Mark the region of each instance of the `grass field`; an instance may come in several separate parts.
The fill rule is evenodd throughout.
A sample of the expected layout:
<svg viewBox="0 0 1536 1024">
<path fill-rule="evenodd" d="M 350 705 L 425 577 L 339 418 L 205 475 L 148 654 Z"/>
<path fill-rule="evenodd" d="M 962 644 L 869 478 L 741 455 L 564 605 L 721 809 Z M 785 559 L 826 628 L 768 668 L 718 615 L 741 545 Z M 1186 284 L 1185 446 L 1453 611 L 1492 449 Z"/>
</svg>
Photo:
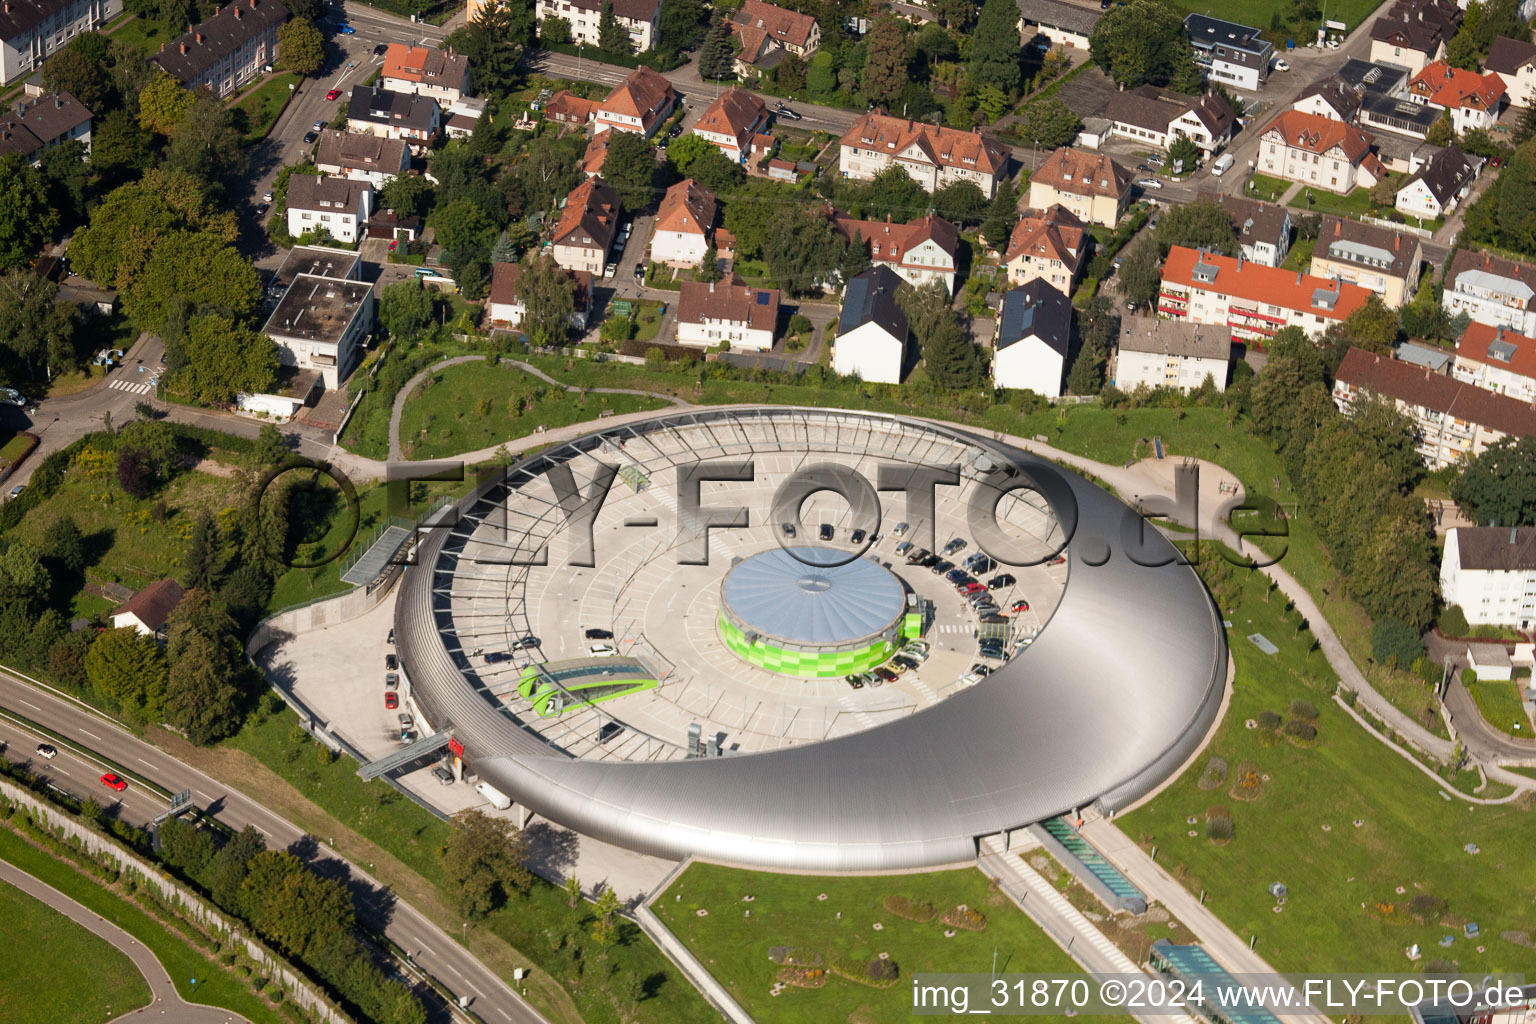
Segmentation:
<svg viewBox="0 0 1536 1024">
<path fill-rule="evenodd" d="M 213 965 L 208 959 L 137 906 L 80 874 L 71 866 L 26 843 L 8 828 L 0 828 L 0 857 L 59 890 L 136 937 L 162 962 L 184 1000 L 231 1009 L 257 1024 L 286 1024 L 285 1019 L 234 975 Z M 195 997 L 189 981 L 197 978 Z"/>
<path fill-rule="evenodd" d="M 1385 212 L 1371 200 L 1370 189 L 1360 185 L 1347 194 L 1341 195 L 1319 188 L 1303 187 L 1290 202 L 1290 208 L 1306 213 L 1329 214 L 1349 218 L 1357 218 L 1364 215 Z"/>
<path fill-rule="evenodd" d="M 245 139 L 248 143 L 258 141 L 265 137 L 288 101 L 291 91 L 303 79 L 293 72 L 278 72 L 248 91 L 231 104 L 232 109 L 243 114 Z"/>
<path fill-rule="evenodd" d="M 4 882 L 0 882 L 0 919 L 6 923 L 6 941 L 0 951 L 0 1021 L 46 1021 L 52 1024 L 98 1024 L 150 1003 L 151 993 L 141 974 L 120 950 L 35 898 Z"/>
<path fill-rule="evenodd" d="M 1277 14 L 1283 19 L 1288 17 L 1296 5 L 1288 0 L 1260 0 L 1250 3 L 1243 3 L 1227 0 L 1213 4 L 1204 4 L 1189 0 L 1175 0 L 1175 6 L 1187 13 L 1203 13 L 1264 30 L 1267 36 L 1273 37 L 1277 34 L 1270 31 L 1271 21 Z M 1333 0 L 1326 9 L 1328 19 L 1344 21 L 1352 30 L 1380 4 L 1381 0 Z M 1283 49 L 1284 38 L 1283 33 L 1280 38 L 1272 40 L 1278 43 L 1277 49 Z M 1311 39 L 1295 38 L 1298 46 L 1308 43 Z"/>
<path fill-rule="evenodd" d="M 765 1024 L 826 1024 L 830 1022 L 884 1022 L 904 1019 L 912 1012 L 911 975 L 928 972 L 988 972 L 996 951 L 998 972 L 1078 972 L 1079 967 L 975 868 L 922 874 L 871 876 L 801 876 L 739 870 L 695 862 L 656 901 L 653 909 L 755 1019 Z M 825 967 L 842 957 L 862 965 L 884 952 L 898 965 L 899 976 L 892 987 L 877 988 L 832 975 L 821 988 L 790 987 L 775 997 L 769 991 L 782 968 L 769 959 L 770 948 L 783 945 L 819 958 Z M 950 939 L 939 917 L 923 922 L 900 917 L 885 906 L 888 897 L 903 897 L 915 904 L 930 903 L 940 917 L 962 905 L 982 912 L 986 923 L 983 931 L 956 930 Z"/>
<path fill-rule="evenodd" d="M 168 32 L 159 21 L 142 17 L 136 17 L 124 22 L 110 33 L 110 38 L 138 48 L 148 55 L 157 52 L 162 45 L 176 38 L 177 34 Z"/>
<path fill-rule="evenodd" d="M 1532 725 L 1520 698 L 1519 683 L 1511 681 L 1481 681 L 1471 684 L 1469 689 L 1479 711 L 1484 719 L 1494 727 L 1513 736 L 1528 740 L 1532 738 Z"/>
<path fill-rule="evenodd" d="M 401 444 L 408 458 L 425 459 L 446 457 L 495 446 L 507 440 L 532 435 L 539 426 L 554 428 L 597 418 L 603 411 L 622 413 L 659 408 L 667 403 L 637 396 L 594 394 L 586 396 L 568 393 L 509 365 L 492 367 L 477 361 L 444 368 L 422 383 L 404 405 L 400 426 Z"/>
<path fill-rule="evenodd" d="M 1290 187 L 1291 183 L 1285 180 L 1254 172 L 1244 188 L 1243 194 L 1248 197 L 1272 202 L 1277 201 L 1282 194 Z"/>
<path fill-rule="evenodd" d="M 1536 896 L 1536 863 L 1523 853 L 1536 839 L 1536 815 L 1524 805 L 1479 806 L 1445 797 L 1433 781 L 1367 734 L 1330 700 L 1336 678 L 1277 594 L 1265 603 L 1262 582 L 1250 576 L 1228 637 L 1238 670 L 1229 712 L 1202 758 L 1150 804 L 1118 819 L 1122 830 L 1145 845 L 1156 844 L 1160 862 L 1243 938 L 1255 937 L 1257 951 L 1280 971 L 1417 970 L 1404 956 L 1405 947 L 1418 943 L 1426 956 L 1456 961 L 1464 975 L 1496 969 L 1536 970 L 1529 909 Z M 1245 725 L 1267 709 L 1292 718 L 1291 702 L 1299 697 L 1317 708 L 1317 739 L 1302 748 L 1283 736 Z M 1186 821 L 1218 805 L 1228 809 L 1237 831 L 1232 843 L 1218 848 Z M 1198 784 L 1212 754 L 1230 766 L 1224 782 L 1207 790 Z M 1289 885 L 1289 899 L 1278 914 L 1266 887 L 1274 880 Z M 1261 632 L 1281 649 L 1267 657 L 1243 637 Z M 1461 926 L 1478 922 L 1482 937 L 1466 940 Z M 1437 942 L 1454 933 L 1454 944 L 1442 953 Z M 1481 848 L 1475 857 L 1463 851 L 1468 842 Z M 1238 789 L 1239 778 L 1251 778 L 1252 788 Z"/>
</svg>

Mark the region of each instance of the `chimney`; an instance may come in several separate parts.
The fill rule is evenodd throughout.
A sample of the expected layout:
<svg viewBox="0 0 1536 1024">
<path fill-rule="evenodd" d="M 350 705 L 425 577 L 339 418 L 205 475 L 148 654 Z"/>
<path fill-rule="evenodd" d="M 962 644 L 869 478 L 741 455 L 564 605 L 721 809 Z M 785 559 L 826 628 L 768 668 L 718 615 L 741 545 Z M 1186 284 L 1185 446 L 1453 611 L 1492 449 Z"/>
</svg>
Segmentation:
<svg viewBox="0 0 1536 1024">
<path fill-rule="evenodd" d="M 1516 543 L 1517 535 L 1517 527 L 1511 525 L 1509 533 L 1509 544 L 1513 545 Z"/>
<path fill-rule="evenodd" d="M 180 53 L 184 55 L 188 52 L 187 44 L 183 43 L 179 43 L 179 49 Z"/>
<path fill-rule="evenodd" d="M 195 41 L 199 44 L 204 43 L 204 36 L 200 31 L 195 33 Z"/>
<path fill-rule="evenodd" d="M 240 20 L 242 17 L 242 8 L 236 7 L 233 12 L 233 14 L 236 20 Z"/>
<path fill-rule="evenodd" d="M 1303 272 L 1298 269 L 1297 274 L 1296 283 L 1298 286 L 1302 284 Z"/>
<path fill-rule="evenodd" d="M 62 98 L 55 96 L 54 100 L 54 104 L 56 109 L 62 109 L 63 105 Z"/>
<path fill-rule="evenodd" d="M 160 48 L 160 52 L 164 52 L 167 44 L 163 43 L 162 44 Z"/>
</svg>

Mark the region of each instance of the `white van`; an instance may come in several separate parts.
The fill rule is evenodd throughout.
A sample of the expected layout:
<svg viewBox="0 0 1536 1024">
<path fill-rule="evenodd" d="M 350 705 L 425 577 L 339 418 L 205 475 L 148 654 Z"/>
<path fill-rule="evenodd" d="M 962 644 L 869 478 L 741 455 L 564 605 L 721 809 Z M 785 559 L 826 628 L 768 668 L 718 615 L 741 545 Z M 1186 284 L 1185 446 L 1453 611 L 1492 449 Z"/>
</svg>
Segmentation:
<svg viewBox="0 0 1536 1024">
<path fill-rule="evenodd" d="M 512 802 L 510 798 L 486 782 L 481 782 L 476 785 L 476 791 L 497 809 L 505 810 L 510 808 Z"/>
<path fill-rule="evenodd" d="M 1216 160 L 1212 167 L 1212 174 L 1215 176 L 1221 176 L 1234 165 L 1234 158 L 1232 154 L 1224 154 Z"/>
</svg>

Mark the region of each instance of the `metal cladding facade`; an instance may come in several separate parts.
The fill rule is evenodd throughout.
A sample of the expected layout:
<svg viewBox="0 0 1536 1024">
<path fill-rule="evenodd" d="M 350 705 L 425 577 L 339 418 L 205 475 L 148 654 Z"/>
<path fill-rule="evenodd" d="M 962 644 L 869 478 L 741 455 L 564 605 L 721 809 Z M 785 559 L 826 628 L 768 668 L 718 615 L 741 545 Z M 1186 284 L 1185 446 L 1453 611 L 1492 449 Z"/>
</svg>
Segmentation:
<svg viewBox="0 0 1536 1024">
<path fill-rule="evenodd" d="M 758 407 L 665 414 L 623 428 L 636 433 L 740 419 L 880 421 L 969 443 L 1033 477 L 1070 539 L 1068 580 L 1057 610 L 1034 643 L 993 674 L 935 706 L 857 734 L 761 753 L 693 760 L 616 762 L 577 760 L 547 745 L 481 696 L 439 634 L 452 627 L 452 606 L 436 589 L 452 569 L 441 553 L 467 541 L 462 529 L 430 532 L 401 583 L 396 612 L 397 643 L 419 706 L 434 729 L 452 729 L 483 778 L 538 814 L 584 834 L 640 851 L 674 858 L 690 854 L 741 864 L 800 870 L 864 870 L 926 867 L 974 859 L 977 839 L 1099 801 L 1108 809 L 1121 808 L 1156 787 L 1196 750 L 1219 712 L 1228 655 L 1219 616 L 1192 568 L 1179 563 L 1174 547 L 1155 530 L 1138 531 L 1133 514 L 1117 499 L 1079 476 L 1037 457 L 945 425 L 855 412 Z M 571 448 L 597 453 L 603 433 L 594 433 L 513 466 L 537 474 Z M 461 504 L 462 511 L 506 484 L 498 479 Z M 1136 563 L 1126 551 L 1139 542 Z"/>
</svg>

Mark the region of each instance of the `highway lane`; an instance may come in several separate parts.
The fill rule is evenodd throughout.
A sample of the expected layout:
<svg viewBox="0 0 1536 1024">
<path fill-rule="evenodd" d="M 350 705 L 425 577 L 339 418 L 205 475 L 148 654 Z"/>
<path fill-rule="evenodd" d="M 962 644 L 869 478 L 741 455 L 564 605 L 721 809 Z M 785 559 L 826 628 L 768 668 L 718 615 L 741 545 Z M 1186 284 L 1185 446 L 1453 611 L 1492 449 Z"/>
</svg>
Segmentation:
<svg viewBox="0 0 1536 1024">
<path fill-rule="evenodd" d="M 114 815 L 133 825 L 143 827 L 167 808 L 168 802 L 158 794 L 128 779 L 129 787 L 122 793 L 115 792 L 101 783 L 100 776 L 114 768 L 52 738 L 33 731 L 0 714 L 0 751 L 6 759 L 25 766 L 55 788 L 79 800 L 91 798 Z M 35 752 L 39 743 L 48 743 L 59 751 L 53 759 L 46 759 Z M 19 714 L 31 710 L 23 706 L 15 709 Z"/>
<path fill-rule="evenodd" d="M 264 834 L 270 848 L 310 848 L 326 875 L 344 879 L 356 894 L 359 919 L 406 951 L 419 966 L 456 997 L 469 997 L 470 1008 L 491 1024 L 544 1024 L 544 1019 L 495 974 L 421 912 L 392 896 L 384 885 L 254 799 L 181 762 L 81 706 L 0 672 L 0 706 L 121 764 L 169 792 L 191 788 L 195 803 L 234 830 L 252 825 Z M 73 793 L 99 786 L 100 769 L 62 751 L 57 759 L 60 787 Z M 38 760 L 33 752 L 38 741 L 0 719 L 0 736 L 6 743 L 5 755 L 13 761 Z M 143 803 L 132 780 L 124 799 L 124 814 L 152 818 L 164 805 Z"/>
</svg>

